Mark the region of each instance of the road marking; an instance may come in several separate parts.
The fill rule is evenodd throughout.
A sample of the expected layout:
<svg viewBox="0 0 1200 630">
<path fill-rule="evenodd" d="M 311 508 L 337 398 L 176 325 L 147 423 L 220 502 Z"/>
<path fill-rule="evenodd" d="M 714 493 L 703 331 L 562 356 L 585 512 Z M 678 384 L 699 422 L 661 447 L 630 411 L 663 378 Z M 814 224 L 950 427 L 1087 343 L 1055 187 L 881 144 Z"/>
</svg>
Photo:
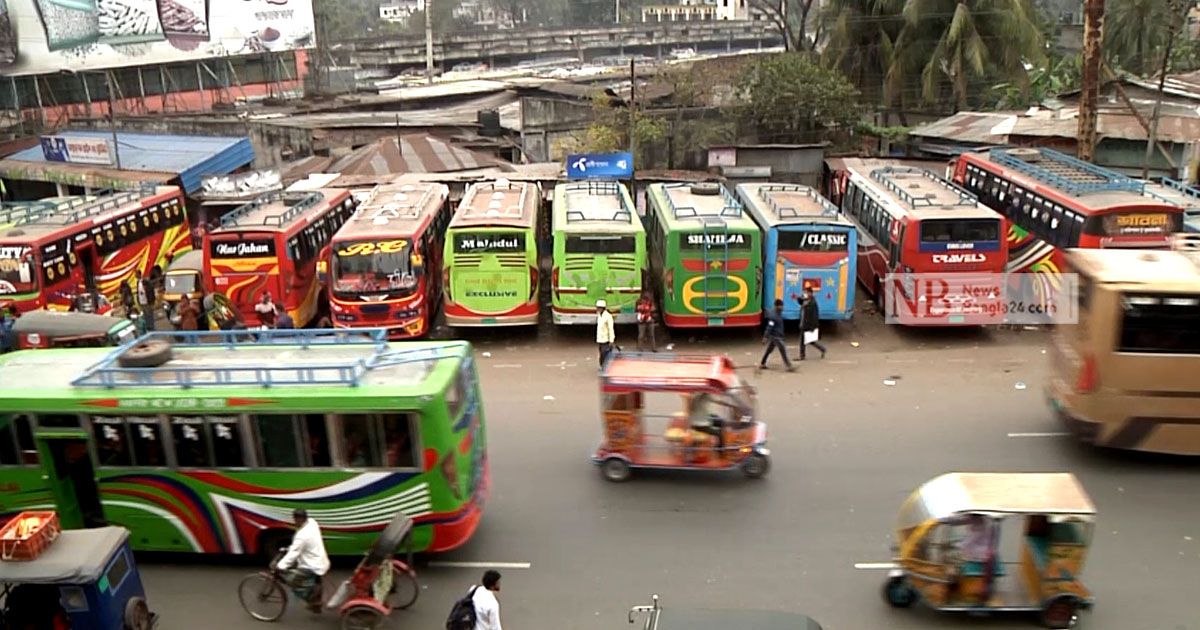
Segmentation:
<svg viewBox="0 0 1200 630">
<path fill-rule="evenodd" d="M 887 359 L 885 363 L 894 364 L 904 364 L 917 363 L 920 361 L 917 359 Z"/>
<path fill-rule="evenodd" d="M 1065 437 L 1070 436 L 1070 432 L 1016 432 L 1014 433 L 1008 433 L 1006 437 L 1013 438 L 1033 438 L 1056 437 Z"/>
<path fill-rule="evenodd" d="M 856 365 L 860 362 L 856 360 L 830 360 L 826 362 L 832 364 L 845 365 Z"/>
<path fill-rule="evenodd" d="M 531 568 L 531 563 L 527 562 L 491 562 L 457 561 L 430 561 L 427 566 L 437 568 L 455 568 L 478 569 L 527 569 Z"/>
<path fill-rule="evenodd" d="M 951 358 L 943 360 L 948 363 L 965 363 L 969 364 L 975 362 L 975 359 L 969 358 Z"/>
<path fill-rule="evenodd" d="M 499 369 L 508 368 L 520 368 L 523 366 L 520 364 L 496 364 L 491 366 L 491 367 Z"/>
<path fill-rule="evenodd" d="M 858 563 L 854 564 L 854 569 L 865 570 L 888 570 L 900 568 L 900 565 L 892 562 L 879 562 L 877 563 Z"/>
</svg>

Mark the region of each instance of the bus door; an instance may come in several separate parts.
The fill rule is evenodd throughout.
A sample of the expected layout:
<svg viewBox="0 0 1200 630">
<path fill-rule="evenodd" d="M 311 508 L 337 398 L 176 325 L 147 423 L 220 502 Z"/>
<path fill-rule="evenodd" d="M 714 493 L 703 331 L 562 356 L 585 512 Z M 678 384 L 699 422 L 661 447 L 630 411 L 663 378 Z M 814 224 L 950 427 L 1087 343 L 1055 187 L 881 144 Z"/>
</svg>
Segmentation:
<svg viewBox="0 0 1200 630">
<path fill-rule="evenodd" d="M 89 449 L 89 438 L 86 432 L 78 429 L 55 429 L 37 429 L 34 438 L 42 462 L 43 474 L 54 498 L 62 529 L 74 529 L 99 527 L 107 524 L 100 499 L 99 490 Z"/>
</svg>

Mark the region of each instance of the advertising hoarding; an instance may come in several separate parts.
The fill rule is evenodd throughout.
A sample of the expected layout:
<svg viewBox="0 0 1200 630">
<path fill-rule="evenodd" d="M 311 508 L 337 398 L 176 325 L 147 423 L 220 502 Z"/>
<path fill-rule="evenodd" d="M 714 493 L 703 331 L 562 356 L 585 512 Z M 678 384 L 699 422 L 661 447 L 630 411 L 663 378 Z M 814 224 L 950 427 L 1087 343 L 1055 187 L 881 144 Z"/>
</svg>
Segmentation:
<svg viewBox="0 0 1200 630">
<path fill-rule="evenodd" d="M 609 178 L 620 179 L 632 177 L 633 171 L 633 157 L 631 153 L 625 152 L 597 154 L 577 154 L 569 155 L 567 159 L 567 175 L 569 179 Z"/>
<path fill-rule="evenodd" d="M 88 136 L 59 135 L 55 136 L 41 136 L 40 141 L 44 158 L 50 162 L 109 165 L 114 163 L 115 150 L 111 139 Z"/>
<path fill-rule="evenodd" d="M 207 58 L 309 48 L 314 45 L 314 20 L 311 0 L 0 0 L 0 74 L 15 75 L 92 71 L 118 67 L 191 61 Z"/>
</svg>

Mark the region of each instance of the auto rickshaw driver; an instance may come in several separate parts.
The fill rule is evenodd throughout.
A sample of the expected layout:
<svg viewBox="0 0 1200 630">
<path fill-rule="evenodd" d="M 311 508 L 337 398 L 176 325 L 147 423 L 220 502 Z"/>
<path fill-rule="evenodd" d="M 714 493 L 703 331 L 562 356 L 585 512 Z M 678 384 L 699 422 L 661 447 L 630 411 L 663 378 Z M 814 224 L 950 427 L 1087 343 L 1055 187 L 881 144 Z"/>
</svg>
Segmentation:
<svg viewBox="0 0 1200 630">
<path fill-rule="evenodd" d="M 689 401 L 689 425 L 692 430 L 714 436 L 717 440 L 717 456 L 723 456 L 725 448 L 725 421 L 720 415 L 712 411 L 707 404 L 709 398 L 708 394 L 700 393 L 692 396 Z"/>
</svg>

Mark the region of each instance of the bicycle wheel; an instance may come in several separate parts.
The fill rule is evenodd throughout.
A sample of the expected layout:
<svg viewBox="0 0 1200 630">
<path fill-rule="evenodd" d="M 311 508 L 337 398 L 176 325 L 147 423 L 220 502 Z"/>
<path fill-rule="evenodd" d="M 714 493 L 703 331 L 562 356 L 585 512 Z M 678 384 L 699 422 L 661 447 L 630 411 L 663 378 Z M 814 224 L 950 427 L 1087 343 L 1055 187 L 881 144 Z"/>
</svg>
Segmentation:
<svg viewBox="0 0 1200 630">
<path fill-rule="evenodd" d="M 411 607 L 418 598 L 420 591 L 420 585 L 414 572 L 402 563 L 394 563 L 393 585 L 386 598 L 386 605 L 393 610 L 398 609 L 402 610 Z"/>
<path fill-rule="evenodd" d="M 267 622 L 277 621 L 283 615 L 286 608 L 287 598 L 286 590 L 271 574 L 259 573 L 245 576 L 239 584 L 238 593 L 240 602 L 245 611 L 256 620 Z"/>
</svg>

